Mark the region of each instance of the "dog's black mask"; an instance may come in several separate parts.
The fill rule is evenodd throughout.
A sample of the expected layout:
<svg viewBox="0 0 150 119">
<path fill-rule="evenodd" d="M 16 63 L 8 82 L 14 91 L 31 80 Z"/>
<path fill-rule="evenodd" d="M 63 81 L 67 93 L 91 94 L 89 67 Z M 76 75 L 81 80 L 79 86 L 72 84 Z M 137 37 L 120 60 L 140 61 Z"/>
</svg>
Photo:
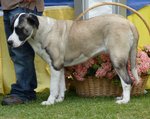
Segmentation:
<svg viewBox="0 0 150 119">
<path fill-rule="evenodd" d="M 17 14 L 13 17 L 12 22 L 12 27 L 11 27 L 13 31 L 15 28 L 15 31 L 18 36 L 20 41 L 24 41 L 30 34 L 30 31 L 27 29 L 26 29 L 24 24 L 26 23 L 30 25 L 34 28 L 38 29 L 39 25 L 39 22 L 37 16 L 33 14 L 27 14 L 23 13 L 25 14 L 20 13 L 22 14 Z M 19 17 L 17 26 L 14 27 L 14 24 L 17 19 L 17 17 L 18 19 Z"/>
</svg>

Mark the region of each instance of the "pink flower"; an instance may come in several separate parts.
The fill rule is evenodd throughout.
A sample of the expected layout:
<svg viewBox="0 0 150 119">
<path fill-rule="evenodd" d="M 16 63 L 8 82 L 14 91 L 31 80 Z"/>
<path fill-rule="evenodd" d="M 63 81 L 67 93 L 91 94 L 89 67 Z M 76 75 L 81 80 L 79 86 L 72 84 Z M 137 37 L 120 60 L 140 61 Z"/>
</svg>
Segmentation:
<svg viewBox="0 0 150 119">
<path fill-rule="evenodd" d="M 94 58 L 92 59 L 91 59 L 84 63 L 82 64 L 87 68 L 92 67 L 92 66 L 95 62 Z"/>
<path fill-rule="evenodd" d="M 79 81 L 83 81 L 85 79 L 83 77 L 76 73 L 73 74 L 75 78 Z"/>
<path fill-rule="evenodd" d="M 100 54 L 100 57 L 103 62 L 109 62 L 110 61 L 109 54 L 105 54 L 104 53 Z"/>
<path fill-rule="evenodd" d="M 111 79 L 112 79 L 116 76 L 116 72 L 117 71 L 113 70 L 112 71 L 107 73 L 106 76 L 106 78 Z"/>
<path fill-rule="evenodd" d="M 85 76 L 87 72 L 87 68 L 85 67 L 81 64 L 82 65 L 79 65 L 75 66 L 75 72 L 77 73 L 74 73 L 79 75 L 77 76 L 84 77 Z"/>
<path fill-rule="evenodd" d="M 104 70 L 108 71 L 112 70 L 112 66 L 111 62 L 105 62 L 107 63 L 102 63 L 101 66 Z"/>
<path fill-rule="evenodd" d="M 149 54 L 147 54 L 143 51 L 139 51 L 137 55 L 137 67 L 138 73 L 139 75 L 146 74 L 150 68 L 150 57 L 147 55 Z"/>
<path fill-rule="evenodd" d="M 98 78 L 102 78 L 106 75 L 107 71 L 102 68 L 99 68 L 96 72 L 95 76 Z"/>
</svg>

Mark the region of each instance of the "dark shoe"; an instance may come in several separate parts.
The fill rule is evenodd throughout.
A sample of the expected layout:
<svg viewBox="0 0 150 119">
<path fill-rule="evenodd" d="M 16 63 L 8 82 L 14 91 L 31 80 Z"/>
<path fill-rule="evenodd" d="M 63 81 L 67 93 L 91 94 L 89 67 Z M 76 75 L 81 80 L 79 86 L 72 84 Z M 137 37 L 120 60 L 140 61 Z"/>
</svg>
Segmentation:
<svg viewBox="0 0 150 119">
<path fill-rule="evenodd" d="M 10 105 L 23 104 L 26 102 L 24 101 L 18 97 L 17 96 L 9 95 L 5 97 L 4 97 L 1 103 L 1 105 L 5 106 L 6 105 Z"/>
</svg>

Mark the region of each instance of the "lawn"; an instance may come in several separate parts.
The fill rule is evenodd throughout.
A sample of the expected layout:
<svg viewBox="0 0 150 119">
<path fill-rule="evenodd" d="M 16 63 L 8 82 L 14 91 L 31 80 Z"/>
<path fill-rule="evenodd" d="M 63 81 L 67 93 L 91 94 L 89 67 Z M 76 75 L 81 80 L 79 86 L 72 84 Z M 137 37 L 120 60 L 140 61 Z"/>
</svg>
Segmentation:
<svg viewBox="0 0 150 119">
<path fill-rule="evenodd" d="M 64 102 L 49 106 L 43 106 L 39 104 L 44 100 L 46 100 L 49 94 L 49 91 L 44 91 L 44 92 L 37 94 L 37 100 L 26 104 L 21 105 L 9 106 L 1 106 L 0 104 L 0 119 L 150 119 L 150 92 L 149 90 L 147 94 L 140 96 L 136 97 L 132 97 L 130 102 L 129 103 L 125 105 L 121 105 L 115 104 L 115 98 L 113 97 L 106 97 L 88 98 L 78 97 L 74 91 L 67 92 L 66 95 Z M 0 96 L 0 101 L 1 101 L 3 96 Z"/>
</svg>

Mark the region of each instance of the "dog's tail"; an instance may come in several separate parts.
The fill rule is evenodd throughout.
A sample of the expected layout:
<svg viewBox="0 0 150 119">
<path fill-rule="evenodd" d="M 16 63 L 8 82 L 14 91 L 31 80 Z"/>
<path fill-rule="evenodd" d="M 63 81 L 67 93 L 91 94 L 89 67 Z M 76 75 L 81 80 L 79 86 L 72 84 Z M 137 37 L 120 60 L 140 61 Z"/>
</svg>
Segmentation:
<svg viewBox="0 0 150 119">
<path fill-rule="evenodd" d="M 131 23 L 130 22 L 130 27 L 133 34 L 133 39 L 135 39 L 131 41 L 133 41 L 133 44 L 130 51 L 130 59 L 131 71 L 133 75 L 137 82 L 138 83 L 139 82 L 139 78 L 136 66 L 136 63 L 137 49 L 139 37 L 136 27 Z"/>
<path fill-rule="evenodd" d="M 89 8 L 79 15 L 76 19 L 77 20 L 78 20 L 85 14 L 89 11 L 97 7 L 107 5 L 113 5 L 122 7 L 128 9 L 134 13 L 139 17 L 141 17 L 139 18 L 143 21 L 147 28 L 150 35 L 150 28 L 148 24 L 142 15 L 138 12 L 132 8 L 120 3 L 112 2 L 101 2 L 97 4 L 92 7 Z"/>
</svg>

